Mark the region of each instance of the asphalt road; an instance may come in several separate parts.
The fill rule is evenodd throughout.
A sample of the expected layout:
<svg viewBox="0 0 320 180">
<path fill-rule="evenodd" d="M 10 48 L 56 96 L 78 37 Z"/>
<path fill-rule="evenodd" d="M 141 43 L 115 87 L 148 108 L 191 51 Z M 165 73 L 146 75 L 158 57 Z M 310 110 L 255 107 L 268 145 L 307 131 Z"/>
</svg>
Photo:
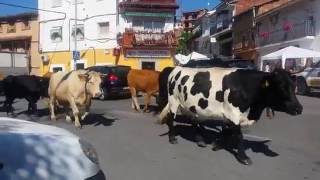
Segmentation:
<svg viewBox="0 0 320 180">
<path fill-rule="evenodd" d="M 92 108 L 92 114 L 85 120 L 83 129 L 77 129 L 71 124 L 64 121 L 62 114 L 56 123 L 49 121 L 48 112 L 43 101 L 39 101 L 40 117 L 30 117 L 23 113 L 27 108 L 25 100 L 19 100 L 14 104 L 18 118 L 39 122 L 45 124 L 50 124 L 67 129 L 91 142 L 96 148 L 99 155 L 101 168 L 110 180 L 212 180 L 258 180 L 300 180 L 305 179 L 320 180 L 320 98 L 308 97 L 298 97 L 305 108 L 302 115 L 293 117 L 282 113 L 276 113 L 276 117 L 270 121 L 264 115 L 260 122 L 249 128 L 245 129 L 247 154 L 254 161 L 252 166 L 244 166 L 237 161 L 232 153 L 225 150 L 214 152 L 209 144 L 207 148 L 200 148 L 195 144 L 193 133 L 189 126 L 180 124 L 178 128 L 180 134 L 178 138 L 179 144 L 175 145 L 169 144 L 167 136 L 167 127 L 154 124 L 157 118 L 151 113 L 137 113 L 130 109 L 130 99 L 104 101 L 94 101 Z M 213 132 L 208 129 L 207 136 L 208 143 Z M 0 112 L 0 116 L 6 116 L 5 112 Z M 264 142 L 265 139 L 271 139 L 271 142 Z"/>
</svg>

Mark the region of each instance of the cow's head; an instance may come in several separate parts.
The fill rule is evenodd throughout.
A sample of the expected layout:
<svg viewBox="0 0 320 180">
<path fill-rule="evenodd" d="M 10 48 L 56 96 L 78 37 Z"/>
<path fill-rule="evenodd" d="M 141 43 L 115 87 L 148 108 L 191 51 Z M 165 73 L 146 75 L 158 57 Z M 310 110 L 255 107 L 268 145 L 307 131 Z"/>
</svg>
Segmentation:
<svg viewBox="0 0 320 180">
<path fill-rule="evenodd" d="M 267 101 L 271 108 L 277 111 L 285 112 L 292 115 L 297 115 L 302 113 L 303 108 L 301 104 L 299 102 L 296 96 L 295 91 L 295 76 L 284 70 L 280 69 L 276 69 L 275 71 L 271 73 L 271 75 L 265 83 L 265 86 L 268 86 L 270 91 L 269 92 L 267 97 Z"/>
<path fill-rule="evenodd" d="M 93 97 L 97 97 L 101 96 L 102 93 L 100 87 L 102 81 L 101 76 L 101 74 L 97 72 L 92 71 L 88 71 L 88 72 L 84 74 L 80 74 L 78 75 L 81 81 L 82 80 L 86 82 L 85 86 L 87 94 L 88 93 Z"/>
</svg>

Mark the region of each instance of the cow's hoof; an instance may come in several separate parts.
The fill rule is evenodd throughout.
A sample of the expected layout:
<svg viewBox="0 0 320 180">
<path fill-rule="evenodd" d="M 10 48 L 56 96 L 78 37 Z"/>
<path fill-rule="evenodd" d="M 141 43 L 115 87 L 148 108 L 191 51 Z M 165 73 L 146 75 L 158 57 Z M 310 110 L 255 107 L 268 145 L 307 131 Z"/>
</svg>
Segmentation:
<svg viewBox="0 0 320 180">
<path fill-rule="evenodd" d="M 66 116 L 66 122 L 72 122 L 72 120 L 70 116 Z"/>
<path fill-rule="evenodd" d="M 222 149 L 222 147 L 219 143 L 213 142 L 212 145 L 212 149 L 213 151 L 217 151 L 221 149 Z"/>
<path fill-rule="evenodd" d="M 252 165 L 252 162 L 250 158 L 248 157 L 245 158 L 237 156 L 237 160 L 242 164 L 247 165 Z"/>
<path fill-rule="evenodd" d="M 198 146 L 203 148 L 208 146 L 207 145 L 204 141 L 198 141 L 197 144 Z"/>
<path fill-rule="evenodd" d="M 76 124 L 78 123 L 75 124 L 76 128 L 81 129 L 82 129 L 82 128 L 81 124 Z"/>
<path fill-rule="evenodd" d="M 178 142 L 177 138 L 169 138 L 169 142 L 172 144 L 178 144 Z"/>
<path fill-rule="evenodd" d="M 56 117 L 51 117 L 52 122 L 53 121 L 57 121 Z"/>
</svg>

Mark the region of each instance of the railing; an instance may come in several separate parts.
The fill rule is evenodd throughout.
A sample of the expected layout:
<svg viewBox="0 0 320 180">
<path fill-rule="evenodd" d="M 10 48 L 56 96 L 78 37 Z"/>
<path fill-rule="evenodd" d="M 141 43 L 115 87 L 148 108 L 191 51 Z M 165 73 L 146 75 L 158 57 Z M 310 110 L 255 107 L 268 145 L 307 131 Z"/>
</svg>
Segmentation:
<svg viewBox="0 0 320 180">
<path fill-rule="evenodd" d="M 138 32 L 131 29 L 128 29 L 124 32 L 123 37 L 122 44 L 123 46 L 128 48 L 133 47 L 148 47 L 152 46 L 161 47 L 175 47 L 177 44 L 174 32 L 173 31 L 164 33 L 150 32 L 140 31 Z"/>
<path fill-rule="evenodd" d="M 308 20 L 305 21 L 305 22 L 293 24 L 292 28 L 285 30 L 282 28 L 280 28 L 270 32 L 261 32 L 256 34 L 256 44 L 259 46 L 264 46 L 270 44 L 297 39 L 300 38 L 307 36 L 315 36 L 315 26 L 314 21 Z"/>
</svg>

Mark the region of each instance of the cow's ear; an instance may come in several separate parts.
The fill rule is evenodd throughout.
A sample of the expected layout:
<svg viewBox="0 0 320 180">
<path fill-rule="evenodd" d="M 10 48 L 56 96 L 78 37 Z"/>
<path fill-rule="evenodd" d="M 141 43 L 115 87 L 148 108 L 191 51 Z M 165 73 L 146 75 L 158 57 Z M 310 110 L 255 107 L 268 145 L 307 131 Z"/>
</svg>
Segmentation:
<svg viewBox="0 0 320 180">
<path fill-rule="evenodd" d="M 87 74 L 78 74 L 78 78 L 79 76 L 80 80 L 87 81 L 89 77 L 89 75 Z"/>
</svg>

